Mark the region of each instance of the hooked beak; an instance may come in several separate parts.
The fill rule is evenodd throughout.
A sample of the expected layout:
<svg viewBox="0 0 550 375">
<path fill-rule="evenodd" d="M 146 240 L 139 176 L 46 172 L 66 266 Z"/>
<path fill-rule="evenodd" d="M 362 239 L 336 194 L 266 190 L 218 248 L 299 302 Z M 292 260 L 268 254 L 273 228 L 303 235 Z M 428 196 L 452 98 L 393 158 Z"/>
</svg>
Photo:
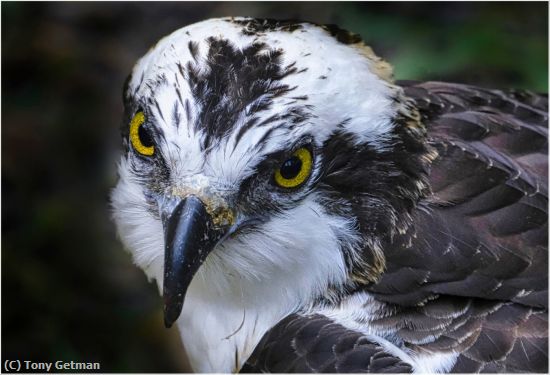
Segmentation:
<svg viewBox="0 0 550 375">
<path fill-rule="evenodd" d="M 181 313 L 186 292 L 194 276 L 209 254 L 228 230 L 223 228 L 217 228 L 214 224 L 212 216 L 207 212 L 205 205 L 197 196 L 190 195 L 182 199 L 178 198 L 165 199 L 158 203 L 164 228 L 165 246 L 163 293 L 164 305 L 164 321 L 167 328 L 171 327 Z"/>
</svg>

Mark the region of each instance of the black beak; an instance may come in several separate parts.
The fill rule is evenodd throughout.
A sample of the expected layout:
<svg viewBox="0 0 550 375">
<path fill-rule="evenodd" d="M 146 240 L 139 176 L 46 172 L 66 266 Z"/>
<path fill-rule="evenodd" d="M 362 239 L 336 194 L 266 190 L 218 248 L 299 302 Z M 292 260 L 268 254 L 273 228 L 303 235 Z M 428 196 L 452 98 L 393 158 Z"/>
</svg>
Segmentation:
<svg viewBox="0 0 550 375">
<path fill-rule="evenodd" d="M 191 195 L 183 199 L 167 199 L 159 203 L 160 212 L 163 220 L 165 243 L 164 276 L 163 288 L 164 308 L 164 321 L 167 328 L 171 327 L 180 315 L 187 290 L 194 276 L 206 258 L 226 231 L 215 228 L 212 218 L 206 209 L 204 204 L 198 197 Z"/>
</svg>

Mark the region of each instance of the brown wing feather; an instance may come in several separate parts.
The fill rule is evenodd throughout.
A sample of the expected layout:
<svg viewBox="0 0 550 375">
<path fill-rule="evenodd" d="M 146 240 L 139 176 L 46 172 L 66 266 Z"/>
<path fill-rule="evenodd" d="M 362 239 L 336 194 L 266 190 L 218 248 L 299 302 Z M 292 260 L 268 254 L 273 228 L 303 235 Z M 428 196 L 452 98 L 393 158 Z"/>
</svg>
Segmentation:
<svg viewBox="0 0 550 375">
<path fill-rule="evenodd" d="M 419 206 L 415 213 L 414 226 L 401 237 L 390 239 L 385 247 L 387 270 L 378 283 L 370 288 L 383 301 L 413 305 L 435 295 L 442 294 L 515 301 L 531 306 L 547 307 L 547 177 L 547 105 L 544 99 L 532 94 L 516 92 L 511 94 L 461 85 L 429 82 L 418 84 L 407 84 L 404 92 L 416 102 L 427 127 L 430 143 L 437 149 L 439 156 L 432 165 L 430 179 L 433 194 Z"/>
<path fill-rule="evenodd" d="M 548 212 L 547 139 L 548 104 L 545 97 L 523 92 L 505 92 L 460 85 L 434 82 L 417 83 L 403 83 L 405 93 L 417 103 L 428 132 L 430 142 L 439 154 L 430 171 L 430 182 L 433 194 L 419 206 L 414 215 L 414 226 L 402 236 L 388 240 L 385 247 L 386 269 L 378 283 L 368 288 L 378 299 L 395 305 L 394 314 L 374 322 L 382 328 L 397 331 L 405 344 L 415 350 L 437 352 L 453 350 L 461 353 L 453 371 L 458 372 L 532 371 L 547 372 L 547 300 L 548 266 L 547 231 Z"/>
<path fill-rule="evenodd" d="M 321 315 L 302 316 L 294 314 L 282 320 L 265 335 L 257 346 L 254 352 L 243 367 L 241 372 L 316 373 L 322 372 L 337 373 L 349 373 L 353 372 L 372 373 L 408 373 L 413 372 L 411 366 L 385 351 L 377 344 L 370 341 L 362 334 L 348 329 Z"/>
</svg>

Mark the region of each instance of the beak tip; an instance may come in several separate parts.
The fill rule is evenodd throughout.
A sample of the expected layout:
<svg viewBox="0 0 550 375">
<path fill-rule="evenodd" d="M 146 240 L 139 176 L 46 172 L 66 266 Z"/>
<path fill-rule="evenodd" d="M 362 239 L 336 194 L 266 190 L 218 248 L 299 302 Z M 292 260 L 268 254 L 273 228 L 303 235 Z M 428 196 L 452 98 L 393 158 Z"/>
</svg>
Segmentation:
<svg viewBox="0 0 550 375">
<path fill-rule="evenodd" d="M 165 328 L 171 328 L 173 324 L 173 322 L 169 321 L 166 317 L 165 315 L 164 322 Z"/>
<path fill-rule="evenodd" d="M 164 324 L 166 328 L 170 328 L 174 324 L 181 314 L 183 305 L 183 295 L 178 295 L 178 299 L 174 301 L 169 299 L 165 293 L 164 298 Z"/>
<path fill-rule="evenodd" d="M 179 317 L 181 313 L 181 305 L 175 309 L 165 308 L 164 313 L 164 324 L 166 328 L 171 328 L 174 323 Z"/>
</svg>

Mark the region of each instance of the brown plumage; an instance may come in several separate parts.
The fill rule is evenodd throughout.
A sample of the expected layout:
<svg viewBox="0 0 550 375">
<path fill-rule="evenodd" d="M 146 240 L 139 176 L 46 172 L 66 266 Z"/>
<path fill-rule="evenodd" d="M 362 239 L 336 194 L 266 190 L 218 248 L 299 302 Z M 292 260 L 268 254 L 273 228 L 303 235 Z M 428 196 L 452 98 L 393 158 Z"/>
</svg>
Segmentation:
<svg viewBox="0 0 550 375">
<path fill-rule="evenodd" d="M 362 334 L 353 331 L 333 322 L 325 316 L 315 315 L 303 317 L 299 315 L 290 315 L 265 335 L 252 356 L 241 370 L 241 372 L 271 372 L 288 373 L 292 372 L 303 373 L 319 372 L 340 373 L 358 372 L 387 373 L 412 373 L 412 367 L 398 358 L 386 352 L 379 346 L 365 338 Z"/>
</svg>

